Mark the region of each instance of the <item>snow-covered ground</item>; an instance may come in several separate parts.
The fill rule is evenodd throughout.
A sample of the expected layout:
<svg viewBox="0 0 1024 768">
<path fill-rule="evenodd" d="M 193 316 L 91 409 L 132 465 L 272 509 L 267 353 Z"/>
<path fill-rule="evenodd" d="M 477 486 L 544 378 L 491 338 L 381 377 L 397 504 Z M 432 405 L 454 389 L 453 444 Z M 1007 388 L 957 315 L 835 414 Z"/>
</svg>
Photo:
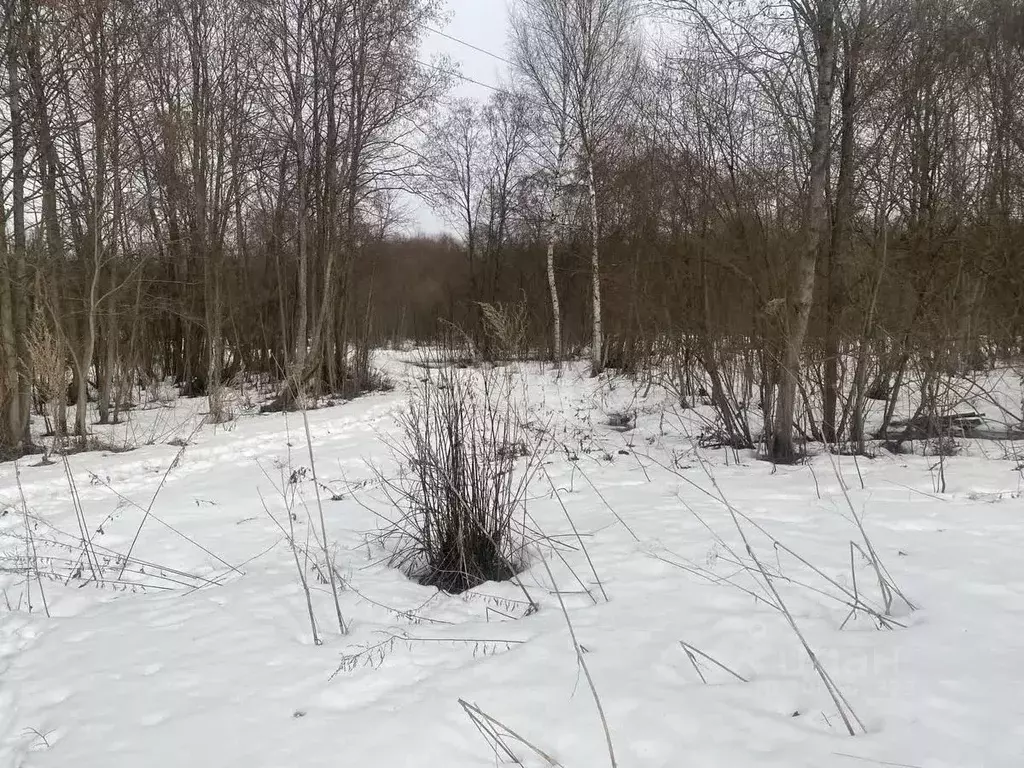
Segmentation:
<svg viewBox="0 0 1024 768">
<path fill-rule="evenodd" d="M 440 594 L 393 569 L 371 539 L 384 509 L 371 464 L 390 472 L 388 446 L 408 378 L 423 373 L 391 354 L 385 361 L 400 384 L 396 390 L 308 413 L 332 555 L 344 584 L 340 603 L 350 633 L 339 633 L 330 591 L 307 563 L 322 645 L 314 646 L 292 549 L 286 544 L 289 502 L 297 541 L 316 551 L 316 495 L 300 415 L 245 415 L 225 427 L 201 426 L 203 401 L 182 400 L 132 414 L 127 424 L 107 429 L 110 442 L 139 444 L 128 453 L 87 453 L 44 467 L 34 457 L 0 466 L 0 619 L 0 766 L 24 768 L 413 766 L 455 768 L 501 764 L 458 700 L 472 703 L 568 768 L 610 765 L 605 734 L 560 603 L 564 605 L 599 696 L 619 766 L 1018 768 L 1024 764 L 1024 519 L 1019 462 L 1004 459 L 1004 444 L 976 444 L 964 455 L 944 459 L 946 492 L 936 492 L 937 458 L 883 454 L 876 459 L 818 456 L 801 465 L 775 468 L 741 452 L 696 449 L 697 414 L 676 411 L 666 394 L 621 380 L 591 380 L 572 367 L 559 376 L 533 365 L 520 369 L 535 424 L 545 425 L 546 463 L 530 491 L 529 514 L 559 548 L 534 557 L 522 583 L 541 608 L 530 614 L 519 586 L 489 583 L 457 597 Z M 800 632 L 868 732 L 852 738 L 787 617 L 775 607 L 733 523 L 734 513 Z M 853 591 L 874 606 L 882 602 L 874 569 L 850 543 L 867 548 L 852 513 L 861 518 L 880 562 L 917 611 L 893 599 L 891 630 L 834 598 Z M 719 661 L 748 683 L 702 659 L 699 674 L 679 641 Z M 94 539 L 97 564 L 80 554 L 79 519 Z M 635 410 L 635 427 L 624 431 L 609 425 L 609 415 Z M 539 755 L 508 740 L 525 765 L 544 765 Z M 26 547 L 42 573 L 24 573 Z"/>
</svg>

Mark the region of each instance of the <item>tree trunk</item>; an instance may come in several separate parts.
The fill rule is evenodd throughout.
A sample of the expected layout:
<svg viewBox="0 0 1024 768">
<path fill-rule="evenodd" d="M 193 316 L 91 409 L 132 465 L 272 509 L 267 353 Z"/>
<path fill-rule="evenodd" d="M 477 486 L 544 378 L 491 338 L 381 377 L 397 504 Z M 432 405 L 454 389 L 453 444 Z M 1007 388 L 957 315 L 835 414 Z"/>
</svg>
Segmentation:
<svg viewBox="0 0 1024 768">
<path fill-rule="evenodd" d="M 86 308 L 86 326 L 81 353 L 78 362 L 78 397 L 76 405 L 76 434 L 85 446 L 88 433 L 88 394 L 89 374 L 92 368 L 98 329 L 100 297 L 99 291 L 105 250 L 103 226 L 106 194 L 108 108 L 106 44 L 102 6 L 96 6 L 91 22 L 90 37 L 93 53 L 91 77 L 92 93 L 91 116 L 94 122 L 94 169 L 92 210 L 88 212 L 87 243 L 85 250 L 92 258 Z"/>
<path fill-rule="evenodd" d="M 0 410 L 0 460 L 6 458 L 8 454 L 17 455 L 20 449 L 20 406 L 18 398 L 18 385 L 19 379 L 14 306 L 14 293 L 17 289 L 14 285 L 12 263 L 5 237 L 0 232 Z M 0 228 L 6 223 L 0 221 Z"/>
<path fill-rule="evenodd" d="M 558 209 L 562 170 L 564 159 L 565 145 L 564 128 L 559 143 L 545 235 L 546 239 L 546 271 L 552 308 L 553 325 L 552 332 L 552 359 L 556 365 L 560 365 L 562 357 L 562 337 L 561 310 L 555 271 L 555 246 L 557 237 Z"/>
<path fill-rule="evenodd" d="M 291 388 L 285 398 L 302 397 L 308 345 L 309 313 L 308 220 L 308 175 L 304 116 L 305 98 L 304 94 L 302 52 L 305 45 L 304 32 L 304 19 L 301 14 L 297 21 L 294 70 L 291 74 L 291 128 L 293 148 L 295 153 L 296 193 L 296 242 L 298 262 L 298 285 L 297 328 L 293 358 L 294 369 L 286 386 Z"/>
<path fill-rule="evenodd" d="M 813 302 L 816 266 L 819 250 L 828 225 L 827 216 L 826 182 L 830 152 L 832 100 L 835 82 L 836 44 L 835 26 L 836 0 L 821 0 L 817 6 L 816 26 L 814 31 L 817 53 L 814 106 L 809 164 L 808 193 L 804 211 L 802 245 L 797 262 L 793 282 L 793 293 L 787 310 L 782 368 L 774 424 L 771 457 L 777 461 L 792 461 L 796 455 L 793 436 L 802 352 Z"/>
<path fill-rule="evenodd" d="M 848 251 L 854 203 L 855 118 L 859 99 L 858 84 L 864 28 L 868 11 L 862 1 L 858 18 L 850 38 L 846 39 L 841 96 L 841 128 L 839 170 L 827 275 L 827 299 L 823 431 L 825 442 L 834 443 L 840 439 L 844 420 L 839 418 L 838 411 L 840 366 L 839 362 L 841 329 L 839 322 L 844 302 L 840 277 L 843 255 Z"/>
<path fill-rule="evenodd" d="M 591 232 L 591 288 L 593 317 L 592 322 L 591 376 L 597 376 L 603 371 L 603 350 L 602 313 L 599 260 L 599 241 L 597 199 L 592 157 L 588 151 L 587 166 L 587 179 Z"/>
<path fill-rule="evenodd" d="M 7 380 L 6 388 L 0 383 L 0 406 L 7 411 L 0 420 L 0 447 L 6 443 L 13 452 L 21 452 L 30 445 L 31 383 L 27 349 L 28 317 L 26 250 L 26 168 L 27 144 L 25 135 L 20 62 L 24 53 L 24 17 L 13 18 L 18 11 L 12 7 L 7 56 L 8 74 L 8 106 L 10 118 L 11 148 L 10 167 L 12 190 L 11 200 L 14 237 L 3 245 L 5 263 L 0 268 L 3 273 L 5 307 L 0 313 L 0 334 L 3 338 L 4 370 L 1 375 Z M 28 13 L 24 6 L 19 13 Z"/>
<path fill-rule="evenodd" d="M 113 387 L 118 358 L 117 341 L 118 337 L 116 304 L 111 294 L 107 299 L 104 316 L 102 340 L 105 353 L 104 360 L 98 383 L 99 387 L 98 398 L 99 423 L 107 424 L 112 422 L 111 412 L 115 398 Z M 112 267 L 110 271 L 110 293 L 112 294 L 116 287 L 117 275 Z"/>
</svg>

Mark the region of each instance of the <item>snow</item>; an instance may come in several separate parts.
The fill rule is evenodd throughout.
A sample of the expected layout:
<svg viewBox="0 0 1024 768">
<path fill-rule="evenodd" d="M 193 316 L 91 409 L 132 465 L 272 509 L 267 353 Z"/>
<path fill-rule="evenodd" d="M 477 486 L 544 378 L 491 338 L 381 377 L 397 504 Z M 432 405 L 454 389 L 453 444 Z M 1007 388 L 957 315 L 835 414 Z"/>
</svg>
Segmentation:
<svg viewBox="0 0 1024 768">
<path fill-rule="evenodd" d="M 602 725 L 560 606 L 561 597 L 599 694 L 620 766 L 839 768 L 885 765 L 922 768 L 1017 767 L 1024 754 L 1024 532 L 1020 469 L 993 443 L 972 443 L 965 455 L 943 458 L 946 492 L 936 492 L 937 458 L 883 453 L 874 459 L 816 455 L 806 464 L 775 468 L 749 453 L 695 448 L 699 413 L 676 410 L 666 392 L 620 379 L 588 379 L 582 366 L 557 374 L 533 364 L 517 367 L 535 424 L 545 425 L 550 454 L 530 493 L 529 512 L 538 527 L 563 545 L 534 556 L 522 582 L 541 608 L 533 614 L 517 585 L 489 583 L 456 597 L 416 584 L 391 567 L 372 539 L 385 509 L 373 470 L 393 471 L 387 447 L 409 378 L 423 373 L 393 353 L 383 359 L 399 388 L 308 413 L 333 559 L 345 584 L 340 604 L 351 632 L 340 635 L 328 587 L 308 568 L 322 646 L 313 645 L 303 595 L 285 535 L 290 493 L 297 539 L 316 553 L 316 499 L 300 414 L 244 415 L 225 427 L 202 426 L 203 400 L 177 400 L 132 413 L 130 423 L 105 429 L 109 444 L 136 443 L 130 453 L 79 453 L 67 461 L 100 557 L 128 552 L 150 566 L 103 567 L 113 584 L 45 580 L 46 616 L 35 576 L 27 590 L 23 564 L 26 506 L 39 559 L 55 570 L 77 545 L 77 516 L 64 465 L 39 466 L 33 457 L 0 468 L 0 767 L 63 767 L 478 766 L 501 764 L 458 702 L 472 702 L 568 768 L 610 765 Z M 862 611 L 849 621 L 835 587 L 746 522 L 743 527 L 804 637 L 868 731 L 852 738 L 784 615 L 750 593 L 765 594 L 718 489 L 733 507 L 837 583 L 852 589 L 851 540 L 864 547 L 852 512 L 860 516 L 883 565 L 917 610 L 894 602 L 895 630 L 881 629 Z M 859 554 L 854 560 L 858 593 L 880 604 L 874 572 Z M 711 656 L 750 682 L 704 663 L 702 682 L 679 641 Z M 609 414 L 636 412 L 634 429 L 610 427 Z M 544 764 L 529 748 L 512 744 L 525 765 Z M 587 549 L 579 548 L 567 512 Z"/>
</svg>

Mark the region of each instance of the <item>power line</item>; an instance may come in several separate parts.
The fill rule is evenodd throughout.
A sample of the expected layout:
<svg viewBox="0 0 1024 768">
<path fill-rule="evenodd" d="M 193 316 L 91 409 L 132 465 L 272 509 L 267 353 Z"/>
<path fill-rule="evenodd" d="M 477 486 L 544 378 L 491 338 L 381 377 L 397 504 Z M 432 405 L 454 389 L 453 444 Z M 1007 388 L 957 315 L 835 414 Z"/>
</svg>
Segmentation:
<svg viewBox="0 0 1024 768">
<path fill-rule="evenodd" d="M 514 91 L 482 82 L 458 72 L 421 61 L 416 59 L 416 63 L 446 74 L 452 75 L 466 82 L 480 86 L 496 93 L 514 96 L 521 95 Z M 504 57 L 436 29 L 425 24 L 419 23 L 421 28 L 491 57 L 508 65 L 514 67 L 513 63 Z M 543 106 L 542 102 L 527 97 L 528 102 L 538 105 Z"/>
<path fill-rule="evenodd" d="M 512 62 L 502 56 L 446 33 L 424 24 L 419 24 L 423 29 L 469 48 L 512 66 Z"/>
<path fill-rule="evenodd" d="M 454 76 L 462 80 L 488 89 L 497 93 L 512 94 L 508 90 L 479 81 L 465 75 L 457 71 L 432 64 L 416 59 L 413 61 L 422 66 L 427 67 L 446 74 Z"/>
</svg>

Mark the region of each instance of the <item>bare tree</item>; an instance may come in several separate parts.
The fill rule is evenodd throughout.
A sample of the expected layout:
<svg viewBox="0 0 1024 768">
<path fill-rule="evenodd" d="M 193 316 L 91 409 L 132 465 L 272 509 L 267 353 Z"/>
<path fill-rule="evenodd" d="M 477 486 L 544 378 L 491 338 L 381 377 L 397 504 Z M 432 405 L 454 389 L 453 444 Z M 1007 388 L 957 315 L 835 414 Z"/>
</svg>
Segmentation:
<svg viewBox="0 0 1024 768">
<path fill-rule="evenodd" d="M 556 191 L 560 179 L 564 155 L 561 147 L 570 124 L 577 148 L 589 200 L 592 321 L 591 370 L 595 376 L 602 370 L 604 352 L 601 295 L 598 197 L 594 169 L 595 160 L 613 129 L 639 64 L 639 22 L 637 5 L 631 0 L 521 0 L 514 15 L 513 31 L 518 67 L 547 110 L 549 123 L 558 130 L 560 147 L 556 162 Z"/>
<path fill-rule="evenodd" d="M 417 62 L 419 37 L 439 14 L 435 0 L 290 0 L 282 5 L 213 0 L 40 3 L 0 0 L 0 445 L 5 455 L 31 449 L 33 395 L 49 429 L 66 436 L 66 407 L 78 402 L 76 431 L 85 439 L 94 394 L 101 421 L 117 420 L 131 383 L 175 382 L 184 395 L 206 395 L 217 418 L 221 385 L 250 374 L 279 392 L 276 405 L 293 407 L 301 393 L 354 393 L 369 385 L 369 344 L 402 336 L 431 339 L 439 316 L 473 323 L 486 352 L 482 305 L 515 302 L 516 350 L 546 347 L 560 360 L 567 345 L 590 345 L 594 373 L 608 360 L 634 373 L 669 369 L 683 399 L 709 393 L 728 444 L 750 446 L 756 436 L 749 413 L 762 411 L 768 452 L 778 460 L 793 458 L 795 434 L 863 447 L 866 400 L 885 396 L 883 421 L 889 424 L 906 386 L 934 395 L 951 372 L 1022 352 L 1024 129 L 1020 108 L 1024 54 L 1021 9 L 1013 0 L 787 0 L 783 4 L 669 0 L 680 36 L 662 59 L 640 65 L 638 5 L 629 0 L 520 0 L 513 9 L 513 85 L 488 100 L 443 110 L 425 147 L 420 130 L 451 77 L 446 61 Z M 426 171 L 435 204 L 448 212 L 461 238 L 393 240 L 397 195 Z"/>
<path fill-rule="evenodd" d="M 423 171 L 422 190 L 435 209 L 455 227 L 463 241 L 467 254 L 471 288 L 476 299 L 480 299 L 479 286 L 480 256 L 478 244 L 478 236 L 486 202 L 486 156 L 488 152 L 486 130 L 478 105 L 471 100 L 461 99 L 451 104 L 429 130 L 423 153 Z"/>
<path fill-rule="evenodd" d="M 487 130 L 488 143 L 486 192 L 487 206 L 486 246 L 490 271 L 487 301 L 494 301 L 503 282 L 503 253 L 517 210 L 519 194 L 525 182 L 527 153 L 534 145 L 532 124 L 533 111 L 529 100 L 524 94 L 505 91 L 498 91 L 490 97 L 483 109 L 482 118 Z"/>
<path fill-rule="evenodd" d="M 8 129 L 1 134 L 0 170 L 0 454 L 17 453 L 32 443 L 29 428 L 31 389 L 27 343 L 29 317 L 28 300 L 26 215 L 28 135 L 25 113 L 26 92 L 24 74 L 26 70 L 27 36 L 29 4 L 21 0 L 7 0 L 3 7 L 3 35 L 0 39 L 6 82 L 5 94 Z M 8 219 L 13 226 L 8 236 Z"/>
</svg>

